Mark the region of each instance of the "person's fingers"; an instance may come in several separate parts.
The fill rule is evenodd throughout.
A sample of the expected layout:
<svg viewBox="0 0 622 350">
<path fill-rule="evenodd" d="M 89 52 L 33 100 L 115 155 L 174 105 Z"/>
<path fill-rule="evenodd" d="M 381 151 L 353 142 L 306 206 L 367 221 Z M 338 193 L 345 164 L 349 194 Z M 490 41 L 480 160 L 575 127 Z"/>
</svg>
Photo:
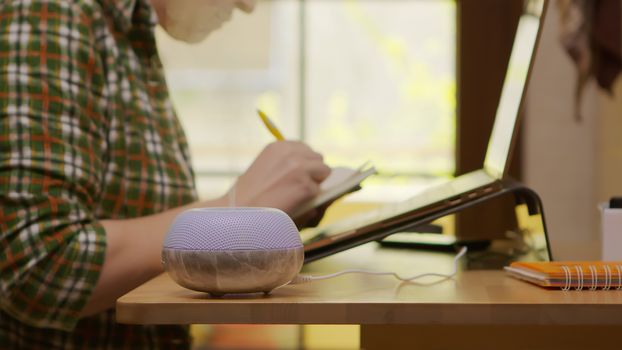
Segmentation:
<svg viewBox="0 0 622 350">
<path fill-rule="evenodd" d="M 300 141 L 287 140 L 281 142 L 285 143 L 289 147 L 296 150 L 305 152 L 310 151 L 312 151 L 311 147 L 305 143 Z"/>
<path fill-rule="evenodd" d="M 289 153 L 289 156 L 293 156 L 298 155 L 305 158 L 314 158 L 323 159 L 323 156 L 319 153 L 313 150 L 308 144 L 298 141 L 282 141 L 284 149 L 285 147 Z"/>
<path fill-rule="evenodd" d="M 308 179 L 315 181 L 313 182 L 320 183 L 331 173 L 331 168 L 319 160 L 311 160 L 296 158 L 291 158 L 288 162 L 283 171 L 293 179 L 299 179 L 297 180 Z"/>
<path fill-rule="evenodd" d="M 309 160 L 318 160 L 323 161 L 323 155 L 310 148 L 307 144 L 297 141 L 277 141 L 279 142 L 274 142 L 265 147 L 265 152 L 273 159 L 297 159 L 297 158 Z"/>
<path fill-rule="evenodd" d="M 304 154 L 305 159 L 311 160 L 315 160 L 322 161 L 323 163 L 324 158 L 322 154 L 319 153 L 314 151 L 311 151 Z"/>
<path fill-rule="evenodd" d="M 308 178 L 301 180 L 301 193 L 304 200 L 307 200 L 314 197 L 318 195 L 320 191 L 320 187 L 318 183 L 309 178 Z"/>
<path fill-rule="evenodd" d="M 237 202 L 252 205 L 276 207 L 289 213 L 303 203 L 318 195 L 320 188 L 320 183 L 326 179 L 331 173 L 331 168 L 324 163 L 322 155 L 314 151 L 307 145 L 301 142 L 293 141 L 279 141 L 267 145 L 243 175 L 238 178 L 237 187 Z"/>
<path fill-rule="evenodd" d="M 236 0 L 235 6 L 245 13 L 252 13 L 255 8 L 256 4 L 256 0 Z"/>
<path fill-rule="evenodd" d="M 323 181 L 329 176 L 331 172 L 331 168 L 329 167 L 320 160 L 313 160 L 305 162 L 306 169 L 311 178 L 317 183 L 321 183 Z"/>
</svg>

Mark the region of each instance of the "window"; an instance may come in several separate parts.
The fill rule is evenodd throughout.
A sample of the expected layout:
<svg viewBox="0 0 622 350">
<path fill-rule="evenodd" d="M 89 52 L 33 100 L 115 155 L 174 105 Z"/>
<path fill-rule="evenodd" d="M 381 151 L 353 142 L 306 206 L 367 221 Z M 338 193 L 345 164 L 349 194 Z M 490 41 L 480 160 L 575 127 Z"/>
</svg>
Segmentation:
<svg viewBox="0 0 622 350">
<path fill-rule="evenodd" d="M 369 159 L 381 173 L 370 183 L 371 187 L 399 187 L 414 177 L 452 176 L 454 169 L 456 96 L 455 91 L 456 6 L 454 1 L 382 0 L 275 0 L 260 2 L 254 14 L 247 16 L 237 12 L 233 20 L 201 44 L 191 45 L 175 42 L 160 31 L 158 41 L 172 97 L 189 139 L 200 192 L 204 198 L 224 193 L 234 177 L 244 171 L 256 155 L 272 138 L 260 123 L 255 110 L 260 107 L 275 121 L 287 138 L 304 140 L 324 154 L 329 165 L 358 166 Z"/>
</svg>

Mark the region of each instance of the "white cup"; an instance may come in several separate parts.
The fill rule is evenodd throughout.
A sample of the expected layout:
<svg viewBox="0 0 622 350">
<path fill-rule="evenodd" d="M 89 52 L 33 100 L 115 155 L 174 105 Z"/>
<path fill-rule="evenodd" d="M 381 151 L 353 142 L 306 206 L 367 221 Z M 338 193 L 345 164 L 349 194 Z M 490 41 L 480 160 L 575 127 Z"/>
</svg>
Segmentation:
<svg viewBox="0 0 622 350">
<path fill-rule="evenodd" d="M 622 208 L 611 208 L 609 202 L 600 204 L 601 218 L 602 246 L 602 261 L 622 261 Z"/>
</svg>

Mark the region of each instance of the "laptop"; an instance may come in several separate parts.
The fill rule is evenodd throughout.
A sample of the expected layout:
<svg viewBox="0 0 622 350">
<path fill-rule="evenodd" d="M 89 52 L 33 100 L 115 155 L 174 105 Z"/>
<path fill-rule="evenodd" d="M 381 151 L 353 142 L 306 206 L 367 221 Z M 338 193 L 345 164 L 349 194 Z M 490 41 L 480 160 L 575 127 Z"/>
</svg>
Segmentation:
<svg viewBox="0 0 622 350">
<path fill-rule="evenodd" d="M 390 203 L 372 211 L 359 213 L 336 222 L 303 231 L 302 236 L 305 247 L 305 263 L 372 241 L 381 239 L 393 233 L 400 232 L 416 224 L 424 223 L 441 216 L 443 212 L 469 202 L 475 202 L 482 197 L 503 189 L 502 180 L 507 177 L 512 151 L 516 140 L 520 113 L 533 62 L 544 17 L 546 0 L 526 0 L 523 13 L 519 21 L 496 115 L 488 146 L 483 168 L 457 177 L 449 181 L 427 189 L 402 202 Z"/>
</svg>

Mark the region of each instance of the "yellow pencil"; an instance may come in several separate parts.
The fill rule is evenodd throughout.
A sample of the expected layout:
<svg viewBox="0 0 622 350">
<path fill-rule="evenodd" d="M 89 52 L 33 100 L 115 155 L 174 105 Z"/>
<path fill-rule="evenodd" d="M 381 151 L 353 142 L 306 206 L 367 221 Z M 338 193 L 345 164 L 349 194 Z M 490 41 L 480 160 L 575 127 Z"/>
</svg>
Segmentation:
<svg viewBox="0 0 622 350">
<path fill-rule="evenodd" d="M 285 139 L 282 134 L 269 118 L 265 113 L 258 109 L 257 112 L 264 124 L 273 136 L 279 141 L 281 141 L 285 140 Z"/>
</svg>

